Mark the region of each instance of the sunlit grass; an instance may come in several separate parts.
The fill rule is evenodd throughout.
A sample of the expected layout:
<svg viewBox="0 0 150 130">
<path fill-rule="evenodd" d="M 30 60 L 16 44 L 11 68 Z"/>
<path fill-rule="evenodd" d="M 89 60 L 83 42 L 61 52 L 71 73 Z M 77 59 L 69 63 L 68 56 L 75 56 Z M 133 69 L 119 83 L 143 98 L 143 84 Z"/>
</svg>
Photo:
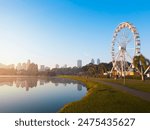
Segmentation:
<svg viewBox="0 0 150 130">
<path fill-rule="evenodd" d="M 87 86 L 88 90 L 88 92 L 85 97 L 78 101 L 65 105 L 59 112 L 100 112 L 150 112 L 150 102 L 144 100 L 127 93 L 120 90 L 115 89 L 110 86 L 104 85 L 103 84 L 92 81 L 92 79 L 82 77 L 70 76 L 60 76 L 64 78 L 69 78 L 81 81 L 82 82 Z"/>
<path fill-rule="evenodd" d="M 125 82 L 125 86 L 127 86 L 134 89 L 146 92 L 150 92 L 150 80 L 141 81 L 141 80 L 130 79 L 126 79 Z M 110 79 L 100 79 L 104 81 L 105 81 L 119 84 L 124 85 L 124 83 L 123 79 L 116 79 L 118 80 Z"/>
</svg>

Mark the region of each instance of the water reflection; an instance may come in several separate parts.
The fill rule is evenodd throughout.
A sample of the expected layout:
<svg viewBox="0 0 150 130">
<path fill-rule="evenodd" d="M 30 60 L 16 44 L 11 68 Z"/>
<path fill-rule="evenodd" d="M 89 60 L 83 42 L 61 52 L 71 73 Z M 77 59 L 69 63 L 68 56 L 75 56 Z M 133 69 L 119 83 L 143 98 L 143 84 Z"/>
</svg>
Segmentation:
<svg viewBox="0 0 150 130">
<path fill-rule="evenodd" d="M 77 86 L 78 91 L 81 91 L 82 90 L 82 86 L 83 85 L 79 84 Z"/>
<path fill-rule="evenodd" d="M 87 90 L 85 86 L 79 82 L 72 80 L 60 78 L 51 78 L 45 77 L 47 78 L 39 77 L 10 77 L 12 78 L 6 77 L 0 77 L 0 112 L 16 112 L 14 113 L 23 112 L 36 112 L 34 113 L 43 112 L 57 112 L 66 104 L 75 101 L 79 100 L 86 94 Z"/>
<path fill-rule="evenodd" d="M 41 77 L 8 77 L 10 78 L 6 77 L 1 77 L 0 80 L 0 87 L 5 85 L 10 86 L 16 86 L 18 88 L 25 88 L 26 91 L 28 91 L 32 88 L 36 87 L 40 85 L 42 86 L 49 83 L 53 83 L 56 87 L 60 85 L 58 84 L 64 84 L 62 85 L 67 86 L 67 84 L 77 84 L 77 90 L 80 91 L 83 89 L 81 88 L 85 86 L 81 83 L 77 81 L 72 80 L 63 78 L 57 78 Z"/>
</svg>

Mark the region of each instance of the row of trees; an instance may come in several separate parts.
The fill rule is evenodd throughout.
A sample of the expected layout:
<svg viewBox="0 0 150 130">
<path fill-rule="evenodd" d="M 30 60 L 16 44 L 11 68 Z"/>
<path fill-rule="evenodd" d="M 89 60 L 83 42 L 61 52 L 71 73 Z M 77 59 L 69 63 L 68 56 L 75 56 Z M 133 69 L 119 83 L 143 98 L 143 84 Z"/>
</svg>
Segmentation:
<svg viewBox="0 0 150 130">
<path fill-rule="evenodd" d="M 16 70 L 16 74 L 19 75 L 38 75 L 38 65 L 33 63 L 32 63 L 28 66 L 27 70 L 18 70 L 20 71 Z"/>
<path fill-rule="evenodd" d="M 16 74 L 16 70 L 14 69 L 12 69 L 0 68 L 0 75 L 15 75 Z"/>
<path fill-rule="evenodd" d="M 104 76 L 102 75 L 108 71 L 110 71 L 112 67 L 112 63 L 102 63 L 98 65 L 90 63 L 91 64 L 88 64 L 84 66 L 81 68 L 73 67 L 72 69 L 71 67 L 67 68 L 56 68 L 52 69 L 49 73 L 49 75 L 53 76 L 56 75 L 82 75 L 86 76 L 95 77 Z"/>
<path fill-rule="evenodd" d="M 104 73 L 106 73 L 111 70 L 112 66 L 112 65 L 111 61 L 110 63 L 101 63 L 98 65 L 93 64 L 91 63 L 82 67 L 82 71 L 83 75 L 85 75 L 95 77 L 103 77 L 104 75 Z"/>
<path fill-rule="evenodd" d="M 38 65 L 33 63 L 31 63 L 28 68 L 27 70 L 17 70 L 13 68 L 9 69 L 4 68 L 0 68 L 0 75 L 38 75 Z"/>
<path fill-rule="evenodd" d="M 72 69 L 71 67 L 65 68 L 53 68 L 52 70 L 38 71 L 38 65 L 33 63 L 30 64 L 27 70 L 20 70 L 18 71 L 14 69 L 0 69 L 0 74 L 3 75 L 36 75 L 57 76 L 55 75 L 81 75 L 93 77 L 108 77 L 107 72 L 111 70 L 112 68 L 112 64 L 111 62 L 109 63 L 100 63 L 99 65 L 93 64 L 91 63 L 86 65 L 81 68 L 73 67 Z M 145 80 L 145 72 L 148 67 L 149 65 L 150 67 L 150 61 L 147 59 L 142 55 L 138 56 L 136 56 L 133 58 L 134 70 L 140 74 L 138 75 L 141 75 L 142 80 Z M 104 76 L 105 72 L 107 74 Z"/>
</svg>

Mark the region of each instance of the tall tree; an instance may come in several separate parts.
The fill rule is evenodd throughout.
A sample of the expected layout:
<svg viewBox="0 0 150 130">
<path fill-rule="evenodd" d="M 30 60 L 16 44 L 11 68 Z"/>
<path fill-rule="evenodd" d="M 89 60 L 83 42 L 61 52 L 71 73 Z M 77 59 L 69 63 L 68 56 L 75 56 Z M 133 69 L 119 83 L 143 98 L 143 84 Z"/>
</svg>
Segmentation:
<svg viewBox="0 0 150 130">
<path fill-rule="evenodd" d="M 147 64 L 147 60 L 142 54 L 138 56 L 136 56 L 133 58 L 133 62 L 134 66 L 141 76 L 141 78 L 144 82 L 145 78 L 144 72 L 148 66 Z"/>
</svg>

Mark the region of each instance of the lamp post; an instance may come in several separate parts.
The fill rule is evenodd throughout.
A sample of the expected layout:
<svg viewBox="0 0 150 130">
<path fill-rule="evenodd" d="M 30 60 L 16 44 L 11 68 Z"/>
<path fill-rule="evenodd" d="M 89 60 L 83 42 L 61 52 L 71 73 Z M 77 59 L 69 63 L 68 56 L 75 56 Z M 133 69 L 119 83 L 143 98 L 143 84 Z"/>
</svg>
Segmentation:
<svg viewBox="0 0 150 130">
<path fill-rule="evenodd" d="M 125 78 L 126 74 L 125 70 L 126 72 L 125 61 L 125 54 L 124 57 L 124 86 L 126 82 L 125 80 L 127 80 Z"/>
</svg>

